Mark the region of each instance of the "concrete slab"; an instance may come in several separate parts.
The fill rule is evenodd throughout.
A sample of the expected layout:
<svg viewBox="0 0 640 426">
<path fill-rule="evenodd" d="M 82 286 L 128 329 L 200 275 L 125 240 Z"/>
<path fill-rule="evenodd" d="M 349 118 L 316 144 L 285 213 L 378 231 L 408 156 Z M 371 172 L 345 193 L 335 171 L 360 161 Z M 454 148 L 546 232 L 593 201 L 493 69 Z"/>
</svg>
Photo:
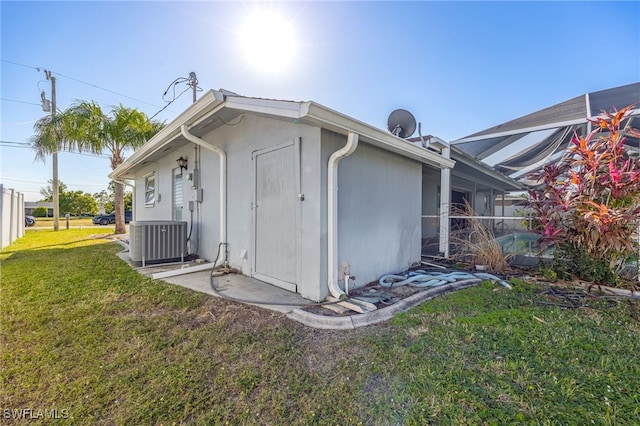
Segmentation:
<svg viewBox="0 0 640 426">
<path fill-rule="evenodd" d="M 247 276 L 235 273 L 219 276 L 211 280 L 211 272 L 214 264 L 190 262 L 168 264 L 150 265 L 143 267 L 137 267 L 131 264 L 128 249 L 117 254 L 120 258 L 140 273 L 147 276 L 162 275 L 167 272 L 173 272 L 172 276 L 164 277 L 160 280 L 214 296 L 249 304 L 280 312 L 285 314 L 313 303 L 296 293 L 291 292 Z M 174 275 L 179 272 L 184 273 Z"/>
<path fill-rule="evenodd" d="M 233 273 L 210 278 L 213 265 L 193 262 L 135 267 L 130 262 L 128 249 L 117 255 L 140 273 L 151 277 L 155 275 L 163 276 L 163 281 L 213 296 L 248 304 L 283 313 L 289 318 L 316 329 L 325 329 L 344 330 L 376 324 L 389 319 L 398 313 L 403 312 L 423 302 L 444 293 L 479 284 L 482 279 L 469 279 L 433 288 L 426 289 L 386 307 L 368 313 L 348 315 L 324 315 L 307 311 L 303 308 L 315 304 L 297 294 L 241 274 Z"/>
<path fill-rule="evenodd" d="M 211 271 L 201 271 L 193 273 L 165 278 L 163 280 L 170 283 L 178 285 L 215 296 L 253 305 L 284 313 L 300 308 L 313 303 L 297 294 L 244 275 L 234 273 L 211 278 Z"/>
</svg>

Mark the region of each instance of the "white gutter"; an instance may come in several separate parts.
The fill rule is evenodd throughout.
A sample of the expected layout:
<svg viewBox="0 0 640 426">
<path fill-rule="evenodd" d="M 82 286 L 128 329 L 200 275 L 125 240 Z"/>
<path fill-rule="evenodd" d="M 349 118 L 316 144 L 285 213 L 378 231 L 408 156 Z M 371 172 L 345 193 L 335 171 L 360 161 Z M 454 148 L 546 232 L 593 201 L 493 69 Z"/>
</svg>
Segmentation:
<svg viewBox="0 0 640 426">
<path fill-rule="evenodd" d="M 340 160 L 352 154 L 356 149 L 358 145 L 358 134 L 353 132 L 348 132 L 346 145 L 331 155 L 328 161 L 327 188 L 327 206 L 328 210 L 327 221 L 327 238 L 328 246 L 327 261 L 328 267 L 327 271 L 328 283 L 328 288 L 332 296 L 338 299 L 344 298 L 345 293 L 339 288 L 337 277 L 338 273 L 337 269 L 338 259 L 338 242 L 337 238 L 338 230 L 338 167 Z"/>
<path fill-rule="evenodd" d="M 306 102 L 300 105 L 300 120 L 318 125 L 340 134 L 357 133 L 362 141 L 382 148 L 386 150 L 433 166 L 439 168 L 454 167 L 455 161 L 443 157 L 436 153 L 417 146 L 386 131 L 371 126 L 312 102 Z"/>
<path fill-rule="evenodd" d="M 192 105 L 183 112 L 175 119 L 157 133 L 141 147 L 135 150 L 132 155 L 109 174 L 109 177 L 116 176 L 121 179 L 131 168 L 136 166 L 148 156 L 159 151 L 174 140 L 180 133 L 180 123 L 185 123 L 190 122 L 191 126 L 195 126 L 204 119 L 208 118 L 224 101 L 224 95 L 218 91 L 208 91 L 198 99 L 196 103 Z"/>
<path fill-rule="evenodd" d="M 220 244 L 227 244 L 227 220 L 226 211 L 227 213 L 226 203 L 227 199 L 226 192 L 227 185 L 226 180 L 227 175 L 226 170 L 226 153 L 221 149 L 205 141 L 190 133 L 189 132 L 187 127 L 184 123 L 180 128 L 182 134 L 187 140 L 216 153 L 219 157 L 219 162 L 220 176 L 219 180 L 220 184 L 220 197 L 219 201 L 220 209 Z M 224 262 L 226 258 L 220 259 Z"/>
</svg>

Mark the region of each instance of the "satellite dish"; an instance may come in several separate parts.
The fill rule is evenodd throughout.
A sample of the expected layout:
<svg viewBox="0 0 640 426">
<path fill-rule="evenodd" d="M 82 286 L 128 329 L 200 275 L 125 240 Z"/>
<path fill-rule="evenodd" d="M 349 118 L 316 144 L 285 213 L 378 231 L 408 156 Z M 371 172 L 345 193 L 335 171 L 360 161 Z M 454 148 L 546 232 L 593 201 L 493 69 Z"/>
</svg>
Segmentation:
<svg viewBox="0 0 640 426">
<path fill-rule="evenodd" d="M 416 121 L 414 117 L 410 112 L 403 109 L 396 109 L 388 116 L 388 130 L 393 134 L 404 139 L 410 137 L 415 132 L 416 126 Z"/>
</svg>

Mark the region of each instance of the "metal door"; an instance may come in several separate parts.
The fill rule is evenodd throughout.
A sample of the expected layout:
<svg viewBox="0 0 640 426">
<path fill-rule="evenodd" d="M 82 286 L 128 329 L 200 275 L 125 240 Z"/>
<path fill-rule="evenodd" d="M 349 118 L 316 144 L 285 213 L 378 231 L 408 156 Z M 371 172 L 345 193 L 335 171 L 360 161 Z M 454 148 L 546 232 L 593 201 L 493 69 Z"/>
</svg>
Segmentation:
<svg viewBox="0 0 640 426">
<path fill-rule="evenodd" d="M 254 253 L 253 276 L 264 281 L 292 291 L 296 291 L 299 260 L 299 196 L 300 171 L 299 162 L 299 139 L 290 142 L 255 152 L 253 156 L 254 166 L 255 186 L 253 207 L 254 217 Z"/>
</svg>

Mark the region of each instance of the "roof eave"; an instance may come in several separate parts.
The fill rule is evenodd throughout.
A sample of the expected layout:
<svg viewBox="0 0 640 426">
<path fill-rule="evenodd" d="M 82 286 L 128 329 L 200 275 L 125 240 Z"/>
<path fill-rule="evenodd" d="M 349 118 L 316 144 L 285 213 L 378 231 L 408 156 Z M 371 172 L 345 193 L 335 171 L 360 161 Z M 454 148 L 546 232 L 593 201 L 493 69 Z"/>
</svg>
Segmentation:
<svg viewBox="0 0 640 426">
<path fill-rule="evenodd" d="M 134 176 L 130 172 L 133 168 L 142 162 L 146 157 L 163 148 L 180 134 L 180 128 L 183 124 L 187 124 L 191 125 L 204 117 L 224 102 L 224 95 L 221 91 L 210 90 L 204 94 L 194 103 L 179 115 L 150 139 L 141 147 L 109 174 L 109 179 L 132 179 Z"/>
<path fill-rule="evenodd" d="M 129 158 L 109 174 L 110 179 L 129 179 L 134 177 L 131 171 L 148 156 L 162 149 L 169 143 L 180 135 L 180 127 L 184 124 L 191 126 L 204 119 L 214 111 L 224 108 L 269 115 L 294 120 L 323 127 L 341 134 L 358 133 L 363 141 L 380 147 L 387 150 L 438 168 L 452 168 L 456 162 L 433 152 L 409 143 L 403 139 L 313 102 L 300 102 L 254 98 L 250 98 L 211 90 L 203 95 L 199 100 L 187 109 L 140 148 Z"/>
<path fill-rule="evenodd" d="M 474 158 L 455 146 L 452 146 L 452 156 L 456 158 L 456 161 L 463 163 L 477 171 L 489 176 L 492 178 L 512 187 L 512 190 L 523 190 L 527 187 L 522 183 L 504 174 L 483 162 L 474 159 Z"/>
<path fill-rule="evenodd" d="M 351 132 L 357 133 L 363 141 L 378 146 L 387 150 L 438 168 L 451 168 L 455 165 L 455 161 L 444 157 L 436 153 L 410 143 L 392 134 L 359 121 L 313 102 L 306 102 L 302 104 L 300 120 L 306 122 L 318 125 L 341 134 L 347 134 Z"/>
</svg>

